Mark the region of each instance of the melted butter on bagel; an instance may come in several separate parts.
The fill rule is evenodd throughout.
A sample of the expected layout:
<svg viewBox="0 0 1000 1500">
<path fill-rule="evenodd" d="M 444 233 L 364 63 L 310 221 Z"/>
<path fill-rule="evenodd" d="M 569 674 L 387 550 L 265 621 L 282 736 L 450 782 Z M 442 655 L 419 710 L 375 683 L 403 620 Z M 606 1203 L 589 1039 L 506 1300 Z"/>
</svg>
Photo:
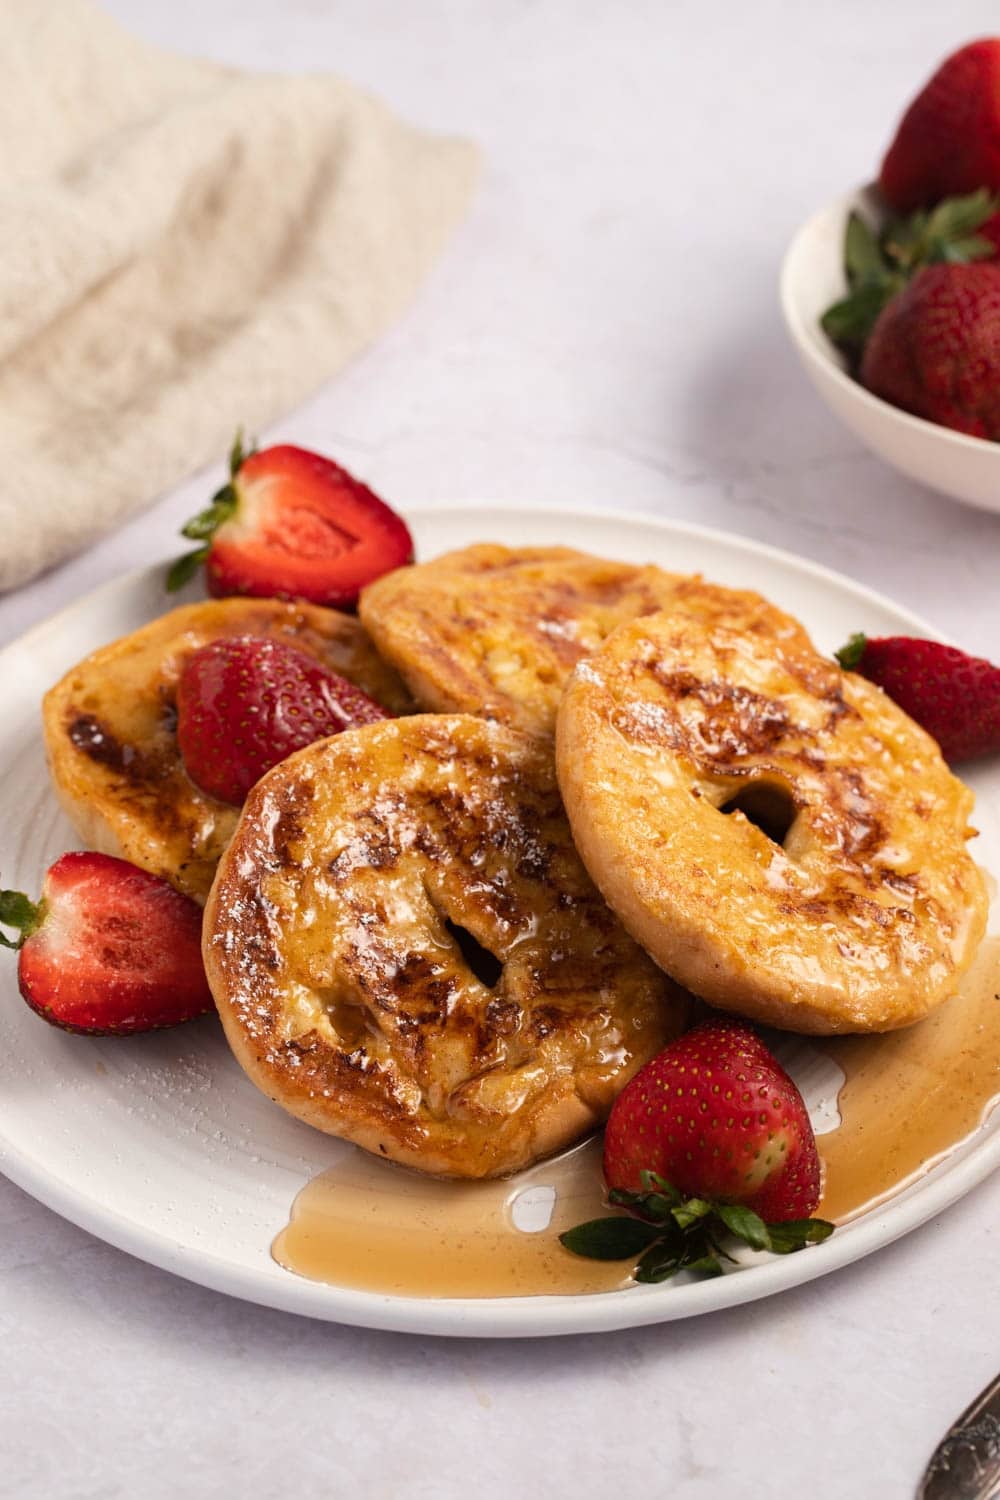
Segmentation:
<svg viewBox="0 0 1000 1500">
<path fill-rule="evenodd" d="M 43 701 L 43 728 L 49 770 L 62 807 L 86 846 L 120 856 L 170 881 L 180 891 L 204 902 L 219 858 L 235 826 L 238 810 L 204 793 L 188 778 L 179 752 L 176 733 L 176 689 L 185 664 L 194 652 L 215 639 L 244 635 L 265 636 L 289 643 L 353 682 L 394 712 L 413 706 L 397 675 L 379 659 L 361 624 L 352 617 L 312 605 L 261 599 L 232 598 L 181 606 L 88 656 L 51 688 Z"/>
<path fill-rule="evenodd" d="M 577 666 L 559 711 L 557 741 L 559 779 L 577 846 L 590 873 L 623 924 L 672 976 L 708 1002 L 775 1026 L 811 1033 L 883 1031 L 911 1024 L 953 993 L 984 932 L 987 902 L 982 877 L 965 848 L 973 795 L 947 768 L 934 741 L 876 687 L 819 655 L 803 640 L 756 637 L 664 611 L 620 627 L 593 658 Z"/>
<path fill-rule="evenodd" d="M 518 731 L 469 716 L 423 715 L 362 728 L 310 746 L 273 769 L 251 792 L 206 907 L 204 959 L 231 1049 L 254 1082 L 270 1097 L 303 1120 L 389 1158 L 433 1173 L 476 1178 L 509 1173 L 553 1152 L 602 1121 L 628 1078 L 684 1025 L 688 1000 L 627 936 L 594 887 L 575 852 L 559 796 L 551 750 Z"/>
</svg>

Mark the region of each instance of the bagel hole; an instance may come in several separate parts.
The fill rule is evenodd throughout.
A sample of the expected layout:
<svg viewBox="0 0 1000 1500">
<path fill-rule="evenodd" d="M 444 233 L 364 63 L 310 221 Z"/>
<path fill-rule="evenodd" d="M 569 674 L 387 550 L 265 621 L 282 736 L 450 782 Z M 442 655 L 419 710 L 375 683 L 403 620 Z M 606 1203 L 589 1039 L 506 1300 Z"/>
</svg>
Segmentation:
<svg viewBox="0 0 1000 1500">
<path fill-rule="evenodd" d="M 491 990 L 495 988 L 503 972 L 502 962 L 479 942 L 469 930 L 455 923 L 450 918 L 445 918 L 444 926 L 456 943 L 465 962 L 478 981 Z"/>
<path fill-rule="evenodd" d="M 720 807 L 721 813 L 728 814 L 738 811 L 767 837 L 780 847 L 784 844 L 795 818 L 797 810 L 789 790 L 778 782 L 757 781 L 748 783 Z"/>
</svg>

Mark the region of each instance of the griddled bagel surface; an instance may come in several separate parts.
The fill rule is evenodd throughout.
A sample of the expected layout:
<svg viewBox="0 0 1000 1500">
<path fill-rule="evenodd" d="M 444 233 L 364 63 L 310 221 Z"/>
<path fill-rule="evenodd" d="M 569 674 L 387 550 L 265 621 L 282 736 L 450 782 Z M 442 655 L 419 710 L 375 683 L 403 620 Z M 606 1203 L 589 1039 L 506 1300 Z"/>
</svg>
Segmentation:
<svg viewBox="0 0 1000 1500">
<path fill-rule="evenodd" d="M 572 677 L 560 709 L 557 739 L 559 779 L 577 846 L 590 873 L 628 930 L 674 978 L 711 1003 L 792 1030 L 820 1033 L 888 1030 L 911 1023 L 953 993 L 985 930 L 986 899 L 982 877 L 965 848 L 973 795 L 947 768 L 934 741 L 876 687 L 794 640 L 756 637 L 665 612 L 622 626 Z"/>
<path fill-rule="evenodd" d="M 61 804 L 85 845 L 122 857 L 170 881 L 177 889 L 204 902 L 220 855 L 236 824 L 237 811 L 202 792 L 187 776 L 176 741 L 176 688 L 187 659 L 199 648 L 216 639 L 244 635 L 266 636 L 293 645 L 353 682 L 392 711 L 403 711 L 412 704 L 399 678 L 377 656 L 362 626 L 352 617 L 312 605 L 234 598 L 182 606 L 93 653 L 69 672 L 46 695 L 42 710 L 48 766 Z"/>
<path fill-rule="evenodd" d="M 219 870 L 206 910 L 204 955 L 211 986 L 233 1051 L 253 1081 L 274 1100 L 309 1123 L 400 1162 L 438 1174 L 479 1177 L 509 1173 L 567 1144 L 603 1120 L 622 1085 L 683 1025 L 687 1000 L 625 933 L 593 886 L 573 847 L 558 791 L 550 748 L 516 731 L 469 716 L 421 715 L 355 730 L 309 747 L 276 767 L 253 789 Z"/>
<path fill-rule="evenodd" d="M 599 558 L 564 547 L 517 548 L 484 542 L 390 574 L 367 588 L 360 602 L 361 618 L 383 656 L 400 672 L 420 706 L 434 711 L 471 713 L 505 722 L 539 735 L 551 736 L 564 684 L 576 663 L 599 648 L 606 636 L 623 622 L 667 608 L 710 620 L 721 620 L 754 636 L 761 633 L 806 639 L 799 624 L 751 591 L 728 589 L 691 576 Z"/>
</svg>

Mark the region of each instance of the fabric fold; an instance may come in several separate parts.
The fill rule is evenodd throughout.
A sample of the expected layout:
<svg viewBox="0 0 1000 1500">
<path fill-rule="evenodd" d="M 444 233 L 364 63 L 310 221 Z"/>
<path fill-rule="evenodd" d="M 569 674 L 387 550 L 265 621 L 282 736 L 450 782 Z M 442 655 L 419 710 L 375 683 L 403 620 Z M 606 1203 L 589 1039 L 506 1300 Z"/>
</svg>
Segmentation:
<svg viewBox="0 0 1000 1500">
<path fill-rule="evenodd" d="M 0 111 L 0 139 L 16 164 L 0 194 L 0 449 L 2 453 L 0 589 L 10 588 L 80 547 L 196 468 L 224 452 L 238 422 L 258 429 L 293 407 L 382 331 L 408 304 L 467 207 L 478 165 L 472 146 L 408 127 L 366 93 L 332 76 L 281 77 L 251 74 L 162 54 L 129 36 L 85 0 L 8 0 L 0 13 L 0 45 L 12 64 Z"/>
</svg>

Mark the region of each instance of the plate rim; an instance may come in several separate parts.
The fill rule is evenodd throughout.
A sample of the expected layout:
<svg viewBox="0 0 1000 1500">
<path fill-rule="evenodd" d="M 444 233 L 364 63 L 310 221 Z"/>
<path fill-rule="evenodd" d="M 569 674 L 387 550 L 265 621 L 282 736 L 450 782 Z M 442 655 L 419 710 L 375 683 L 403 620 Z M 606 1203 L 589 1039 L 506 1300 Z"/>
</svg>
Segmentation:
<svg viewBox="0 0 1000 1500">
<path fill-rule="evenodd" d="M 803 1254 L 742 1267 L 736 1274 L 675 1289 L 637 1287 L 605 1294 L 471 1299 L 402 1297 L 365 1292 L 308 1280 L 290 1272 L 236 1265 L 214 1250 L 181 1242 L 130 1220 L 8 1139 L 0 1116 L 0 1170 L 21 1189 L 74 1224 L 125 1253 L 196 1284 L 270 1308 L 351 1326 L 436 1336 L 533 1337 L 605 1332 L 691 1317 L 773 1295 L 835 1271 L 893 1242 L 957 1201 L 1000 1166 L 1000 1130 L 995 1129 L 976 1143 L 972 1132 L 959 1159 L 945 1158 L 917 1185 L 841 1228 L 829 1241 Z M 642 511 L 560 505 L 534 506 L 481 500 L 474 503 L 428 503 L 405 508 L 403 515 L 418 524 L 422 518 L 462 517 L 481 511 L 504 517 L 572 516 L 591 521 L 649 528 L 770 560 L 835 587 L 894 615 L 919 635 L 948 639 L 918 615 L 880 592 L 822 563 L 736 533 Z M 162 573 L 164 559 L 125 572 L 68 602 L 0 650 L 0 663 L 61 627 L 70 616 Z"/>
</svg>

